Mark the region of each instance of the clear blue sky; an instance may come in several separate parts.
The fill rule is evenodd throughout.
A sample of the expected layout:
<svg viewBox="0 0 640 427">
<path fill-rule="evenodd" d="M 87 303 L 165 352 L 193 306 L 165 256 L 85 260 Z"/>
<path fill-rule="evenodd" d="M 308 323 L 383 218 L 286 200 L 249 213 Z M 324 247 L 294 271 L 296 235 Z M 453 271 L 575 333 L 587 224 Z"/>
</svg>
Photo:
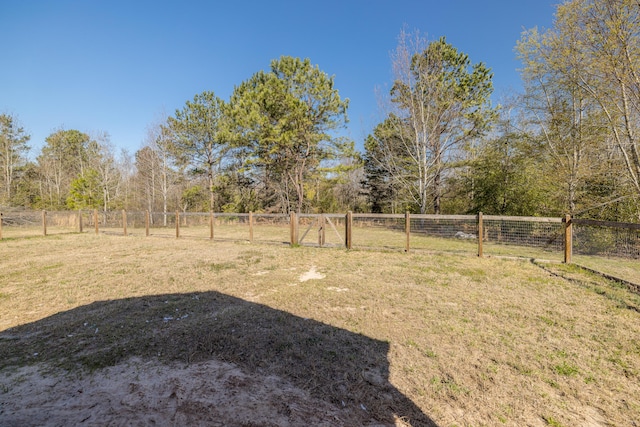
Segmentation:
<svg viewBox="0 0 640 427">
<path fill-rule="evenodd" d="M 0 39 L 3 43 L 0 64 L 0 112 L 14 114 L 32 136 L 31 145 L 38 150 L 52 131 L 62 127 L 86 132 L 107 131 L 115 145 L 133 153 L 142 146 L 147 127 L 164 112 L 171 115 L 196 94 L 209 89 L 227 101 L 234 87 L 258 71 L 269 68 L 270 60 L 286 55 L 308 58 L 334 79 L 341 96 L 350 99 L 348 134 L 359 146 L 379 119 L 375 87 L 388 87 L 391 80 L 390 52 L 395 48 L 400 29 L 417 30 L 430 39 L 446 36 L 449 43 L 470 56 L 472 62 L 483 62 L 493 70 L 496 94 L 521 87 L 518 65 L 513 49 L 523 30 L 534 26 L 550 28 L 558 0 L 274 0 L 178 1 L 148 0 L 0 0 Z"/>
</svg>

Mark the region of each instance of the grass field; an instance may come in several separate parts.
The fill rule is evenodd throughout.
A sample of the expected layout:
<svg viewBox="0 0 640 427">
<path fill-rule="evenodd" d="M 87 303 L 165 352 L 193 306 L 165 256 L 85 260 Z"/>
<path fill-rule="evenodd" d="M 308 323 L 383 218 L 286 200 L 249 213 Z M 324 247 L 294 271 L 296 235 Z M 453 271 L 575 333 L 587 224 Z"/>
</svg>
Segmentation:
<svg viewBox="0 0 640 427">
<path fill-rule="evenodd" d="M 357 423 L 359 407 L 382 424 L 393 424 L 394 417 L 404 417 L 411 425 L 464 426 L 478 425 L 585 426 L 640 425 L 640 297 L 617 284 L 570 266 L 497 258 L 479 259 L 470 253 L 386 252 L 250 244 L 241 242 L 111 236 L 87 233 L 0 241 L 0 377 L 9 375 L 21 366 L 32 365 L 52 370 L 96 372 L 135 357 L 167 364 L 192 364 L 214 359 L 235 364 L 246 372 L 274 375 L 349 413 L 345 418 Z"/>
</svg>

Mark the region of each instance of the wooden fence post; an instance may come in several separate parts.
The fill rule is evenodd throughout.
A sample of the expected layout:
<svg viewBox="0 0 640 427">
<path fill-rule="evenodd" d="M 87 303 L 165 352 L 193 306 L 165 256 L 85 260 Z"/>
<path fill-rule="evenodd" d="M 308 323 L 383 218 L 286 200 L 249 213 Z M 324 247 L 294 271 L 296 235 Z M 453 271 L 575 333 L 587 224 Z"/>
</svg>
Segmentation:
<svg viewBox="0 0 640 427">
<path fill-rule="evenodd" d="M 145 231 L 146 237 L 148 237 L 150 233 L 150 213 L 147 209 L 147 211 L 145 211 Z"/>
<path fill-rule="evenodd" d="M 175 225 L 176 231 L 176 238 L 179 238 L 180 236 L 180 228 L 179 221 L 180 217 L 179 215 L 179 211 L 176 211 Z"/>
<path fill-rule="evenodd" d="M 214 241 L 214 212 L 212 211 L 210 211 L 209 225 L 210 227 L 210 240 Z"/>
<path fill-rule="evenodd" d="M 0 212 L 0 240 L 2 240 L 2 226 L 3 218 L 3 214 L 4 213 Z"/>
<path fill-rule="evenodd" d="M 79 233 L 83 233 L 83 225 L 82 212 L 80 209 L 78 212 L 78 221 Z"/>
<path fill-rule="evenodd" d="M 406 237 L 405 252 L 409 252 L 410 248 L 410 213 L 407 211 L 405 214 L 405 229 Z"/>
<path fill-rule="evenodd" d="M 43 210 L 42 213 L 42 219 L 43 235 L 46 236 L 47 236 L 47 215 L 46 210 Z"/>
<path fill-rule="evenodd" d="M 564 227 L 564 263 L 569 264 L 572 262 L 572 225 L 571 216 L 567 213 L 563 219 Z"/>
<path fill-rule="evenodd" d="M 298 221 L 297 216 L 295 212 L 291 212 L 290 215 L 290 243 L 293 247 L 293 245 L 298 245 Z"/>
<path fill-rule="evenodd" d="M 123 208 L 122 212 L 123 228 L 123 232 L 124 236 L 127 236 L 127 217 L 126 212 Z"/>
<path fill-rule="evenodd" d="M 346 215 L 345 224 L 345 245 L 346 249 L 352 249 L 352 212 L 348 211 Z"/>
<path fill-rule="evenodd" d="M 249 213 L 249 240 L 252 244 L 253 242 L 253 237 L 254 239 L 253 232 L 253 213 L 251 210 Z"/>
<path fill-rule="evenodd" d="M 483 256 L 483 239 L 484 233 L 483 220 L 483 216 L 482 212 L 478 212 L 477 225 L 478 247 L 478 257 L 482 258 Z"/>
<path fill-rule="evenodd" d="M 321 214 L 318 218 L 319 223 L 318 238 L 318 243 L 320 247 L 323 247 L 325 242 L 325 224 L 326 226 L 324 214 Z"/>
</svg>

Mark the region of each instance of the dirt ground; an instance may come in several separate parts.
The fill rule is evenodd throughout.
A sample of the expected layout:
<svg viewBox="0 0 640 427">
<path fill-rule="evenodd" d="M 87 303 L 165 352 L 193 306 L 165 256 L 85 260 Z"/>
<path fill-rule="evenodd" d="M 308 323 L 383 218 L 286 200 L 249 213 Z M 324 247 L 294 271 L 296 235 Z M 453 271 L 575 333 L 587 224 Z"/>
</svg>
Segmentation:
<svg viewBox="0 0 640 427">
<path fill-rule="evenodd" d="M 77 378 L 67 374 L 42 373 L 38 367 L 22 367 L 11 374 L 0 378 L 0 425 L 7 427 L 44 426 L 240 426 L 338 426 L 351 425 L 384 426 L 367 416 L 364 406 L 358 414 L 311 397 L 308 393 L 275 376 L 248 376 L 233 364 L 211 361 L 184 366 L 168 366 L 132 358 L 126 363 Z M 398 419 L 396 426 L 406 425 Z"/>
</svg>

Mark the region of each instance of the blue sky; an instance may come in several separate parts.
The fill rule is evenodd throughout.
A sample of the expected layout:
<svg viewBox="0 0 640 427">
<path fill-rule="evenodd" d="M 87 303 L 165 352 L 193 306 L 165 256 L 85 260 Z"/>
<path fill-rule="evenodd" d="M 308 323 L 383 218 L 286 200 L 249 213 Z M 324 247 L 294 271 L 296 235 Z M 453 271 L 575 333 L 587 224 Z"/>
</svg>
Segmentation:
<svg viewBox="0 0 640 427">
<path fill-rule="evenodd" d="M 108 131 L 114 145 L 133 153 L 142 146 L 148 126 L 165 113 L 171 115 L 196 94 L 209 89 L 227 101 L 235 86 L 260 70 L 268 69 L 271 60 L 286 55 L 308 58 L 334 79 L 341 96 L 350 99 L 348 135 L 355 140 L 357 148 L 380 119 L 375 87 L 385 89 L 391 82 L 390 52 L 395 48 L 400 29 L 417 30 L 430 40 L 445 36 L 448 42 L 469 56 L 472 62 L 483 62 L 493 70 L 496 96 L 511 89 L 520 90 L 519 66 L 513 50 L 524 28 L 550 28 L 558 0 L 325 0 L 321 1 L 289 0 L 182 1 L 60 0 L 0 0 L 0 40 L 4 41 L 0 63 L 0 112 L 15 115 L 30 134 L 35 154 L 50 133 L 62 127 L 87 132 Z"/>
</svg>

